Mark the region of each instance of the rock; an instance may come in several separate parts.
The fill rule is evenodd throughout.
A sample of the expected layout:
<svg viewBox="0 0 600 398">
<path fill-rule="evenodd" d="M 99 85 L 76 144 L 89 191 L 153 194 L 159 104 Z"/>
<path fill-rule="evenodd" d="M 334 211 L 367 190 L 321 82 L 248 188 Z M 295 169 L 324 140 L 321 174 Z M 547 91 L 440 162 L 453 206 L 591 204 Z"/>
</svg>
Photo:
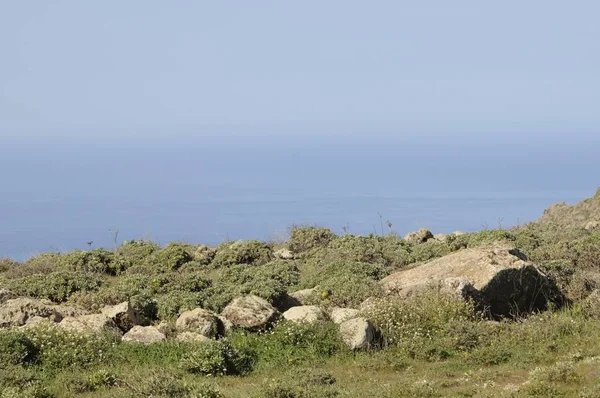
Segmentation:
<svg viewBox="0 0 600 398">
<path fill-rule="evenodd" d="M 11 300 L 17 298 L 17 295 L 14 293 L 6 289 L 0 289 L 0 305 L 4 304 L 6 301 Z"/>
<path fill-rule="evenodd" d="M 526 257 L 508 243 L 503 242 L 475 248 L 461 250 L 417 267 L 392 274 L 380 281 L 383 290 L 389 293 L 395 293 L 405 297 L 425 291 L 432 287 L 436 287 L 447 292 L 453 292 L 467 298 L 473 298 L 480 307 L 488 309 L 493 316 L 514 316 L 547 308 L 547 299 L 552 299 L 558 304 L 562 303 L 563 297 L 554 283 L 533 264 L 527 261 Z"/>
<path fill-rule="evenodd" d="M 446 242 L 448 235 L 446 234 L 436 234 L 432 236 L 436 241 L 444 243 L 445 242 Z"/>
<path fill-rule="evenodd" d="M 286 260 L 290 260 L 294 259 L 294 254 L 288 249 L 283 248 L 274 252 L 274 256 L 278 259 Z"/>
<path fill-rule="evenodd" d="M 107 306 L 102 309 L 101 313 L 112 319 L 115 324 L 124 332 L 128 331 L 140 323 L 136 311 L 130 306 L 129 302 L 123 302 L 113 306 Z"/>
<path fill-rule="evenodd" d="M 336 324 L 340 324 L 348 320 L 358 317 L 360 311 L 356 309 L 346 308 L 333 308 L 330 312 L 330 319 Z"/>
<path fill-rule="evenodd" d="M 192 332 L 184 332 L 177 334 L 176 339 L 177 341 L 186 342 L 206 342 L 211 341 L 211 339 L 201 334 Z"/>
<path fill-rule="evenodd" d="M 89 315 L 89 312 L 84 309 L 79 307 L 61 304 L 62 305 L 53 305 L 53 307 L 61 316 L 61 320 L 62 318 L 71 317 L 76 317 L 84 315 Z"/>
<path fill-rule="evenodd" d="M 356 350 L 365 349 L 371 347 L 375 338 L 375 331 L 371 322 L 364 318 L 360 317 L 358 318 L 350 319 L 340 324 L 340 334 L 344 343 L 351 349 Z"/>
<path fill-rule="evenodd" d="M 186 311 L 181 314 L 177 320 L 175 325 L 177 332 L 192 332 L 200 334 L 210 338 L 216 336 L 218 332 L 218 320 L 215 314 L 201 308 L 197 308 L 190 311 Z"/>
<path fill-rule="evenodd" d="M 233 328 L 234 326 L 232 322 L 231 322 L 227 319 L 221 316 L 217 316 L 218 326 L 218 334 L 221 336 L 225 336 L 229 334 Z"/>
<path fill-rule="evenodd" d="M 467 235 L 466 234 L 466 233 L 462 231 L 454 231 L 452 234 L 452 235 L 457 236 Z"/>
<path fill-rule="evenodd" d="M 584 228 L 587 230 L 591 231 L 593 230 L 600 229 L 600 221 L 592 220 L 594 221 L 591 221 L 587 222 Z M 1 290 L 0 292 L 0 297 L 1 295 Z"/>
<path fill-rule="evenodd" d="M 73 332 L 84 333 L 121 332 L 121 331 L 111 318 L 103 314 L 92 314 L 90 315 L 85 315 L 77 317 L 68 317 L 63 319 L 58 325 L 60 327 Z"/>
<path fill-rule="evenodd" d="M 281 315 L 287 320 L 296 323 L 304 323 L 313 324 L 320 321 L 325 321 L 327 318 L 326 314 L 317 306 L 298 306 L 290 308 Z"/>
<path fill-rule="evenodd" d="M 175 334 L 176 329 L 174 325 L 171 323 L 167 323 L 169 322 L 162 321 L 155 327 L 159 330 L 158 331 L 162 333 L 167 337 L 171 336 L 171 335 Z"/>
<path fill-rule="evenodd" d="M 234 326 L 252 329 L 262 327 L 274 321 L 279 315 L 278 311 L 270 304 L 266 300 L 254 295 L 249 295 L 234 299 L 223 311 L 221 316 L 230 321 Z"/>
<path fill-rule="evenodd" d="M 25 324 L 29 318 L 36 316 L 43 318 L 47 318 L 54 322 L 58 322 L 62 320 L 63 316 L 57 311 L 55 307 L 34 299 L 22 297 L 20 298 L 12 299 L 5 301 L 0 307 L 0 328 L 25 325 Z"/>
<path fill-rule="evenodd" d="M 415 231 L 407 234 L 404 238 L 408 243 L 413 244 L 418 244 L 423 243 L 430 239 L 434 238 L 433 234 L 429 230 L 425 229 L 420 229 L 417 231 Z"/>
<path fill-rule="evenodd" d="M 162 333 L 154 326 L 140 326 L 138 325 L 133 327 L 122 337 L 122 341 L 139 343 L 146 344 L 150 344 L 166 340 L 166 336 Z"/>
<path fill-rule="evenodd" d="M 298 305 L 303 305 L 307 304 L 309 300 L 313 295 L 318 294 L 319 286 L 317 286 L 310 289 L 305 289 L 294 292 L 288 295 L 299 303 L 301 303 Z"/>
</svg>

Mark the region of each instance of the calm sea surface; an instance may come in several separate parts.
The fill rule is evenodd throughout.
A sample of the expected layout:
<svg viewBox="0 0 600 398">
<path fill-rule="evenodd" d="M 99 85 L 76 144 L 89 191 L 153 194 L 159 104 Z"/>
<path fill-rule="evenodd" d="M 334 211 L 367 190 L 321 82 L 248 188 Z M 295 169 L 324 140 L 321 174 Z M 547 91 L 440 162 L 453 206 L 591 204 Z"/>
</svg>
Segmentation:
<svg viewBox="0 0 600 398">
<path fill-rule="evenodd" d="M 297 136 L 274 138 L 265 135 L 242 138 L 234 136 L 156 141 L 76 141 L 10 142 L 0 148 L 0 256 L 22 260 L 41 252 L 87 248 L 86 242 L 93 241 L 92 247 L 113 247 L 114 231 L 119 231 L 118 240 L 141 238 L 152 239 L 162 244 L 175 240 L 214 245 L 228 239 L 282 239 L 292 224 L 321 225 L 342 234 L 343 228 L 354 234 L 382 233 L 388 233 L 387 221 L 391 222 L 393 231 L 400 235 L 423 226 L 439 234 L 456 230 L 473 231 L 486 227 L 509 226 L 537 219 L 546 207 L 557 201 L 576 202 L 592 195 L 600 184 L 600 163 L 596 159 L 599 146 L 584 142 L 525 143 L 508 140 L 462 142 L 448 139 L 415 139 L 408 141 L 397 138 Z"/>
</svg>

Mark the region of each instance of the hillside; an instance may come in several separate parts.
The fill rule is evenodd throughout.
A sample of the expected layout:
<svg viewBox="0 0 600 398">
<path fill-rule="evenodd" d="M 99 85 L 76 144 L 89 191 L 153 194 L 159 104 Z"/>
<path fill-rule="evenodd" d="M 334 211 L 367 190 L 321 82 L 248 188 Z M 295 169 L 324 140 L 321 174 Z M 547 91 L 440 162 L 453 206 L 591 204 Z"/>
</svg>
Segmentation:
<svg viewBox="0 0 600 398">
<path fill-rule="evenodd" d="M 511 230 L 485 230 L 467 234 L 435 235 L 423 229 L 403 238 L 395 235 L 339 236 L 322 227 L 294 227 L 285 242 L 240 241 L 223 243 L 216 247 L 176 242 L 163 247 L 145 240 L 125 241 L 117 248 L 42 254 L 22 263 L 0 259 L 0 397 L 255 397 L 259 398 L 320 397 L 487 397 L 553 396 L 600 397 L 598 365 L 600 354 L 600 233 L 592 222 L 600 220 L 600 189 L 594 197 L 573 206 L 554 205 L 537 221 Z"/>
</svg>

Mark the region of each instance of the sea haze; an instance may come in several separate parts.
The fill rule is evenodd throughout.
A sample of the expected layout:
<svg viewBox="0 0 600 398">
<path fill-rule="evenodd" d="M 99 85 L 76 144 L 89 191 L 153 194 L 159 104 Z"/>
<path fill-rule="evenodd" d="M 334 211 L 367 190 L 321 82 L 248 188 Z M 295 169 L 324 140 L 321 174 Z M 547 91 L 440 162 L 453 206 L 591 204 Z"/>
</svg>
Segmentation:
<svg viewBox="0 0 600 398">
<path fill-rule="evenodd" d="M 439 233 L 511 226 L 536 219 L 548 205 L 557 201 L 573 203 L 592 195 L 600 183 L 597 156 L 598 140 L 594 137 L 543 136 L 524 142 L 517 137 L 422 136 L 408 139 L 389 136 L 292 134 L 284 135 L 249 135 L 221 134 L 194 138 L 182 136 L 159 140 L 148 139 L 95 141 L 91 140 L 19 141 L 6 142 L 0 149 L 0 256 L 23 260 L 40 252 L 85 249 L 88 241 L 93 241 L 92 247 L 113 247 L 114 231 L 119 230 L 118 240 L 145 238 L 164 244 L 174 240 L 214 245 L 228 239 L 282 239 L 292 224 L 325 226 L 340 234 L 345 226 L 350 234 L 383 233 L 390 232 L 385 222 L 390 221 L 394 232 L 401 234 L 423 227 Z"/>
</svg>

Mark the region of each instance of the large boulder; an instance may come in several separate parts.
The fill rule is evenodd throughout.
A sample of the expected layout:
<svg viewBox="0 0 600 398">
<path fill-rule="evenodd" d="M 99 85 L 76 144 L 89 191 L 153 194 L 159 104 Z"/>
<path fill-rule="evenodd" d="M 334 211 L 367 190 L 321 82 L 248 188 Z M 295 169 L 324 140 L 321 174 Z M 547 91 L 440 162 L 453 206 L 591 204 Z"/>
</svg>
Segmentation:
<svg viewBox="0 0 600 398">
<path fill-rule="evenodd" d="M 555 284 L 522 254 L 508 243 L 497 243 L 485 246 L 462 250 L 417 267 L 392 274 L 379 282 L 385 292 L 399 294 L 404 297 L 427 291 L 431 286 L 468 298 L 473 298 L 481 308 L 486 308 L 493 316 L 500 317 L 517 315 L 547 308 L 548 300 L 552 300 L 558 304 L 562 302 L 562 296 Z"/>
<path fill-rule="evenodd" d="M 177 332 L 191 332 L 200 334 L 210 338 L 216 336 L 219 330 L 219 324 L 217 316 L 211 312 L 201 308 L 197 308 L 193 310 L 184 312 L 180 315 L 175 324 Z"/>
<path fill-rule="evenodd" d="M 412 232 L 408 233 L 404 238 L 404 240 L 411 244 L 418 244 L 423 243 L 430 239 L 434 238 L 432 232 L 426 229 L 419 229 L 419 230 Z"/>
<path fill-rule="evenodd" d="M 58 322 L 62 320 L 63 317 L 53 305 L 42 302 L 43 301 L 22 297 L 8 300 L 0 306 L 0 328 L 25 325 L 28 319 L 37 316 L 37 317 L 46 318 L 54 322 Z"/>
<path fill-rule="evenodd" d="M 276 320 L 279 314 L 275 308 L 265 300 L 255 295 L 249 295 L 234 299 L 222 312 L 221 316 L 231 322 L 235 326 L 250 329 L 263 327 Z"/>
<path fill-rule="evenodd" d="M 121 331 L 112 319 L 103 314 L 92 314 L 90 315 L 85 315 L 77 317 L 68 317 L 63 319 L 58 325 L 59 327 L 73 332 L 82 333 L 91 333 L 114 332 L 122 333 Z"/>
<path fill-rule="evenodd" d="M 316 306 L 298 306 L 290 308 L 281 315 L 287 320 L 296 323 L 304 323 L 313 324 L 320 321 L 325 321 L 327 318 L 326 314 L 324 313 L 322 309 Z"/>
<path fill-rule="evenodd" d="M 133 327 L 126 333 L 122 337 L 122 341 L 128 342 L 132 342 L 144 344 L 150 344 L 166 340 L 166 336 L 162 333 L 154 326 L 140 326 L 138 325 Z"/>
<path fill-rule="evenodd" d="M 329 314 L 332 321 L 337 324 L 340 324 L 348 320 L 358 317 L 360 311 L 356 309 L 346 308 L 336 308 L 331 309 Z"/>
<path fill-rule="evenodd" d="M 372 346 L 375 339 L 375 331 L 371 322 L 364 318 L 361 317 L 348 320 L 340 324 L 340 333 L 342 340 L 350 349 L 359 350 L 369 348 Z"/>
<path fill-rule="evenodd" d="M 140 322 L 137 312 L 130 306 L 129 302 L 125 302 L 112 306 L 107 306 L 102 309 L 101 313 L 112 319 L 115 324 L 124 332 L 126 332 L 133 328 L 134 326 L 139 324 Z"/>
</svg>

